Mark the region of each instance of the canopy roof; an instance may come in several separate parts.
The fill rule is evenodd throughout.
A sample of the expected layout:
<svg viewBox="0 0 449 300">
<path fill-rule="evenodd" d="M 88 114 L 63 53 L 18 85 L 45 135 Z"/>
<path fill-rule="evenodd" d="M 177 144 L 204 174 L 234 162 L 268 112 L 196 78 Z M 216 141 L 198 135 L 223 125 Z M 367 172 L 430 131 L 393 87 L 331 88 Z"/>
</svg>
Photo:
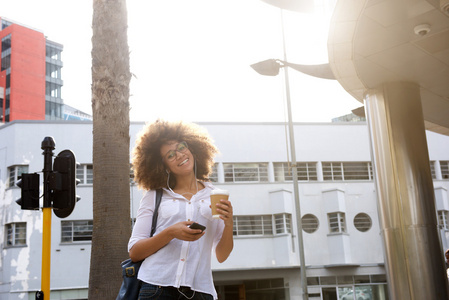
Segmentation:
<svg viewBox="0 0 449 300">
<path fill-rule="evenodd" d="M 440 1 L 436 0 L 360 0 L 356 1 L 344 0 L 339 0 L 336 5 L 330 27 L 328 42 L 329 63 L 336 78 L 345 89 L 358 100 L 363 102 L 364 94 L 367 90 L 375 88 L 386 82 L 401 81 L 407 81 L 414 82 L 420 85 L 424 117 L 427 129 L 444 134 L 449 135 L 449 15 L 445 14 L 444 9 L 440 8 Z M 446 0 L 447 6 L 445 12 L 449 12 L 449 0 Z"/>
</svg>

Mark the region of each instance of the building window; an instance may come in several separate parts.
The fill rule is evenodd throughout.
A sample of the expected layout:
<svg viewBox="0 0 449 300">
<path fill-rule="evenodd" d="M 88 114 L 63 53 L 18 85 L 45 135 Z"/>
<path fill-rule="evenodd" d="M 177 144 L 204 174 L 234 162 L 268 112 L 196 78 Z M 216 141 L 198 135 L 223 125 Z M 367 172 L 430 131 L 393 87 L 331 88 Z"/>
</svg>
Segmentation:
<svg viewBox="0 0 449 300">
<path fill-rule="evenodd" d="M 3 71 L 9 68 L 10 68 L 11 62 L 11 34 L 8 35 L 2 38 L 1 43 L 1 52 L 2 50 L 1 57 L 1 71 Z"/>
<path fill-rule="evenodd" d="M 430 161 L 430 165 L 431 175 L 432 179 L 436 179 L 435 163 L 435 161 Z"/>
<path fill-rule="evenodd" d="M 373 175 L 371 162 L 322 162 L 323 172 L 323 179 L 326 181 L 356 180 L 373 180 Z"/>
<path fill-rule="evenodd" d="M 281 213 L 283 214 L 269 215 L 239 216 L 234 216 L 234 236 L 271 236 L 275 233 L 276 234 L 282 234 L 291 233 L 291 214 L 285 213 Z"/>
<path fill-rule="evenodd" d="M 77 221 L 61 221 L 61 242 L 64 243 L 82 242 L 87 241 L 92 241 L 93 220 L 79 220 Z"/>
<path fill-rule="evenodd" d="M 56 60 L 61 60 L 61 56 L 62 50 L 61 48 L 54 45 L 47 44 L 46 47 L 46 57 Z"/>
<path fill-rule="evenodd" d="M 317 181 L 317 174 L 316 163 L 305 162 L 301 163 L 297 163 L 297 174 L 298 180 L 303 181 Z M 292 172 L 292 168 L 290 163 L 281 162 L 279 163 L 273 163 L 275 176 L 275 181 L 278 182 L 292 181 L 293 179 Z"/>
<path fill-rule="evenodd" d="M 1 63 L 1 71 L 8 70 L 6 69 L 10 68 L 11 62 L 11 56 L 12 55 L 8 54 L 3 57 L 3 55 L 2 54 Z"/>
<path fill-rule="evenodd" d="M 9 34 L 3 38 L 2 39 L 1 43 L 2 41 L 1 48 L 2 52 L 4 52 L 9 49 L 11 48 L 11 34 Z"/>
<path fill-rule="evenodd" d="M 440 165 L 441 169 L 442 179 L 449 179 L 449 161 L 440 161 Z"/>
<path fill-rule="evenodd" d="M 2 20 L 2 26 L 1 30 L 2 30 L 8 27 L 8 26 L 12 25 L 12 23 L 8 21 L 4 20 Z"/>
<path fill-rule="evenodd" d="M 47 61 L 46 66 L 46 76 L 51 77 L 49 78 L 61 79 L 61 67 L 55 64 L 49 63 Z M 47 85 L 49 84 L 47 80 Z"/>
<path fill-rule="evenodd" d="M 224 164 L 225 182 L 243 182 L 247 183 L 254 182 L 268 182 L 268 163 L 239 163 L 231 164 L 227 163 L 229 164 Z"/>
<path fill-rule="evenodd" d="M 50 101 L 46 101 L 45 111 L 46 115 L 46 120 L 58 120 L 63 118 L 63 104 Z"/>
<path fill-rule="evenodd" d="M 219 164 L 215 163 L 212 168 L 212 172 L 209 177 L 209 178 L 211 182 L 218 182 L 218 165 Z"/>
<path fill-rule="evenodd" d="M 350 276 L 352 275 L 342 276 L 331 276 L 311 277 L 307 277 L 307 285 L 315 286 L 320 285 L 334 285 L 357 284 L 364 284 L 369 283 L 373 284 L 380 283 L 385 283 L 387 282 L 385 274 L 373 274 L 369 275 L 358 275 Z M 378 298 L 373 298 L 376 299 Z"/>
<path fill-rule="evenodd" d="M 356 229 L 362 232 L 365 232 L 371 229 L 372 223 L 372 221 L 369 215 L 364 213 L 358 213 L 354 218 L 354 225 Z"/>
<path fill-rule="evenodd" d="M 264 278 L 266 279 L 247 280 L 243 281 L 244 290 L 245 290 L 246 297 L 240 298 L 241 299 L 286 299 L 285 295 L 288 295 L 289 293 L 288 287 L 285 287 L 284 280 L 283 278 Z M 239 299 L 239 286 L 233 285 L 224 286 L 224 292 L 221 297 L 219 294 L 219 299 Z"/>
<path fill-rule="evenodd" d="M 79 164 L 81 165 L 77 165 L 76 174 L 76 178 L 80 180 L 80 184 L 93 184 L 93 165 L 91 164 Z"/>
<path fill-rule="evenodd" d="M 234 216 L 234 236 L 247 236 L 251 235 L 254 236 L 273 235 L 273 224 L 272 215 L 257 215 L 253 216 Z"/>
<path fill-rule="evenodd" d="M 292 233 L 291 232 L 291 214 L 283 213 L 282 214 L 278 214 L 274 215 L 275 223 L 275 230 L 276 234 Z"/>
<path fill-rule="evenodd" d="M 307 214 L 302 217 L 302 229 L 307 233 L 313 233 L 318 229 L 319 225 L 319 221 L 317 217 L 315 215 L 311 214 Z"/>
<path fill-rule="evenodd" d="M 16 182 L 19 180 L 22 173 L 28 173 L 28 166 L 26 165 L 14 165 L 16 166 L 12 166 L 8 167 L 9 180 L 8 181 L 8 187 L 12 187 L 16 186 Z"/>
<path fill-rule="evenodd" d="M 25 222 L 21 222 L 19 223 L 13 223 L 7 224 L 5 225 L 6 247 L 22 246 L 26 246 L 26 224 Z"/>
<path fill-rule="evenodd" d="M 438 213 L 438 222 L 440 229 L 449 230 L 449 211 L 445 210 L 439 210 Z"/>
<path fill-rule="evenodd" d="M 130 165 L 129 177 L 129 181 L 131 185 L 135 184 L 134 177 L 135 179 L 133 167 L 131 163 Z"/>
<path fill-rule="evenodd" d="M 341 212 L 336 212 L 334 213 L 329 213 L 328 215 L 329 227 L 330 233 L 345 233 L 346 231 L 345 213 Z"/>
</svg>

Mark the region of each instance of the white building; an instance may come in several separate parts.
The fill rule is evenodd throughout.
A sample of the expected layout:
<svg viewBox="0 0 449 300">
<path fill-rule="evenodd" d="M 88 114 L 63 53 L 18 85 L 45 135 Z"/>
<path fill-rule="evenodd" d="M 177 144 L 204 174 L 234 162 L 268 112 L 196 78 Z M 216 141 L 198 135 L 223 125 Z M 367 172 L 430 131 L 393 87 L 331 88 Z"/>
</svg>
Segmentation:
<svg viewBox="0 0 449 300">
<path fill-rule="evenodd" d="M 377 212 L 376 191 L 373 175 L 367 125 L 363 123 L 295 123 L 295 134 L 306 268 L 309 299 L 388 299 L 382 244 Z M 287 126 L 282 123 L 199 123 L 207 128 L 222 153 L 216 158 L 217 165 L 212 178 L 216 186 L 230 191 L 235 217 L 235 248 L 226 263 L 213 262 L 214 279 L 221 299 L 276 300 L 301 299 L 300 267 L 292 182 L 288 167 Z M 4 229 L 0 230 L 0 239 L 2 248 L 0 266 L 0 299 L 34 299 L 35 292 L 40 290 L 42 237 L 42 212 L 23 210 L 15 202 L 20 196 L 20 188 L 13 186 L 21 172 L 41 172 L 43 165 L 41 143 L 45 136 L 52 136 L 56 143 L 55 155 L 65 149 L 72 149 L 80 166 L 76 174 L 81 181 L 76 191 L 81 198 L 72 214 L 64 219 L 52 217 L 51 280 L 51 299 L 87 299 L 87 295 L 92 223 L 92 122 L 15 121 L 0 127 L 0 224 Z M 437 213 L 440 226 L 442 249 L 449 248 L 449 137 L 427 131 L 427 138 L 435 191 Z M 134 184 L 131 188 L 132 217 L 135 216 L 142 193 Z M 130 151 L 134 145 L 136 133 L 143 127 L 144 123 L 132 123 L 130 130 Z"/>
</svg>

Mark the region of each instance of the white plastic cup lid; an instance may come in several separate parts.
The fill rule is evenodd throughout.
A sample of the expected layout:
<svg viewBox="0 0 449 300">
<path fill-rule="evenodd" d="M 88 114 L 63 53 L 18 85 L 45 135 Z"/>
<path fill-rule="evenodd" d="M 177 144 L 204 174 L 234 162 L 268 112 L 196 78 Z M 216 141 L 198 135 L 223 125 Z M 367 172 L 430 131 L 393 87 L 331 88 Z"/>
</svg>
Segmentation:
<svg viewBox="0 0 449 300">
<path fill-rule="evenodd" d="M 229 191 L 225 190 L 217 189 L 213 189 L 215 190 L 212 190 L 210 194 L 213 195 L 219 194 L 222 195 L 229 195 Z"/>
</svg>

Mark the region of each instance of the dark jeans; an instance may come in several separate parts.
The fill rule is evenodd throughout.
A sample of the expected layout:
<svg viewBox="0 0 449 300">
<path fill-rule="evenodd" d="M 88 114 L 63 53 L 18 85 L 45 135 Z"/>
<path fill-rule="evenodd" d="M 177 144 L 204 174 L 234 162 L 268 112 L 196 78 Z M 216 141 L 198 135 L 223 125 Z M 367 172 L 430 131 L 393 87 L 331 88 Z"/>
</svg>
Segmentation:
<svg viewBox="0 0 449 300">
<path fill-rule="evenodd" d="M 156 300 L 154 299 L 163 300 L 183 300 L 187 299 L 196 300 L 213 300 L 213 296 L 208 294 L 193 291 L 187 287 L 180 287 L 179 289 L 174 287 L 170 287 L 158 286 L 146 283 L 142 283 L 142 285 L 139 294 L 139 300 Z"/>
</svg>

